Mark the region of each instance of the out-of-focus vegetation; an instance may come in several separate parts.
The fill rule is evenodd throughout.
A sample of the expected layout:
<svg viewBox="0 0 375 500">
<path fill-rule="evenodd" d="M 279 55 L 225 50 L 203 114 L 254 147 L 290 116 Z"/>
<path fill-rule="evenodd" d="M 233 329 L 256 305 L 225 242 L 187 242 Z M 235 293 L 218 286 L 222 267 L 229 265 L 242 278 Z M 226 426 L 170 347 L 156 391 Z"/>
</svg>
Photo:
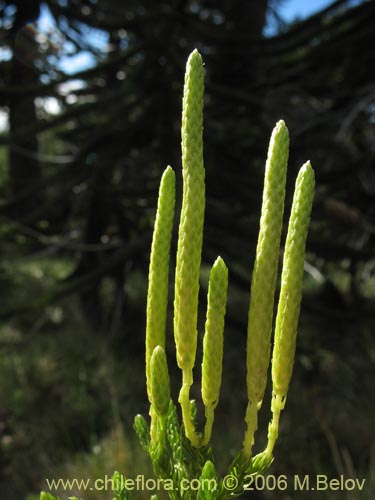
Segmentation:
<svg viewBox="0 0 375 500">
<path fill-rule="evenodd" d="M 265 157 L 270 130 L 280 117 L 288 123 L 292 142 L 288 181 L 291 185 L 302 162 L 309 157 L 316 171 L 317 191 L 307 249 L 305 288 L 295 371 L 276 453 L 275 474 L 307 474 L 366 478 L 367 493 L 322 492 L 320 498 L 373 498 L 375 468 L 374 399 L 375 206 L 374 131 L 375 111 L 373 34 L 374 3 L 338 0 L 308 19 L 287 26 L 279 17 L 277 0 L 255 2 L 75 0 L 0 0 L 1 55 L 0 70 L 0 105 L 10 124 L 0 134 L 0 490 L 6 500 L 18 500 L 45 488 L 44 477 L 94 477 L 120 469 L 124 474 L 137 475 L 142 467 L 142 452 L 135 448 L 131 423 L 136 412 L 146 412 L 144 370 L 145 295 L 150 242 L 160 176 L 167 163 L 180 170 L 180 118 L 184 63 L 189 52 L 197 46 L 206 61 L 205 142 L 207 204 L 202 276 L 202 304 L 204 308 L 208 267 L 219 252 L 230 268 L 222 401 L 217 410 L 215 443 L 218 457 L 238 448 L 244 430 L 233 426 L 245 409 L 245 344 L 249 286 L 258 227 Z M 73 72 L 74 57 L 85 55 L 94 66 Z M 274 36 L 262 36 L 265 25 L 272 21 L 278 27 Z M 277 498 L 302 498 L 305 493 L 288 490 Z M 74 493 L 87 499 L 106 498 L 99 492 Z M 175 357 L 172 341 L 167 348 L 171 367 Z M 272 492 L 262 491 L 256 498 L 272 498 Z M 268 423 L 262 419 L 259 443 Z"/>
</svg>

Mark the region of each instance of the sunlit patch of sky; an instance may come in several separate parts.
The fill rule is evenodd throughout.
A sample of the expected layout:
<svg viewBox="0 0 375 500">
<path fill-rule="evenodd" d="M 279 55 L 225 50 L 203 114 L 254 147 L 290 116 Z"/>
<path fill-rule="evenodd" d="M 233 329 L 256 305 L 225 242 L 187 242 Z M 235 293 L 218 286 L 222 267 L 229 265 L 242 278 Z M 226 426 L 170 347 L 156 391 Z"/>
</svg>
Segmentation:
<svg viewBox="0 0 375 500">
<path fill-rule="evenodd" d="M 92 53 L 86 51 L 82 51 L 73 56 L 69 57 L 64 57 L 60 62 L 58 66 L 60 70 L 67 74 L 71 74 L 72 75 L 82 70 L 90 68 L 96 66 L 96 60 Z"/>
<path fill-rule="evenodd" d="M 38 20 L 38 26 L 41 32 L 47 32 L 51 29 L 55 29 L 55 24 L 53 19 L 48 8 L 44 5 L 42 5 L 41 10 L 41 14 Z"/>
<path fill-rule="evenodd" d="M 300 0 L 288 0 L 281 3 L 278 9 L 279 13 L 287 22 L 292 21 L 297 18 L 298 19 L 303 19 L 315 13 L 333 3 L 333 0 L 312 0 L 308 1 Z"/>
<path fill-rule="evenodd" d="M 8 113 L 4 111 L 0 110 L 0 131 L 6 130 L 8 127 Z"/>
<path fill-rule="evenodd" d="M 0 47 L 0 62 L 6 61 L 11 59 L 12 52 L 11 51 L 8 47 Z"/>
<path fill-rule="evenodd" d="M 53 115 L 57 115 L 60 111 L 60 106 L 56 98 L 52 97 L 37 97 L 35 101 L 36 106 L 37 106 L 44 109 L 48 113 Z"/>
<path fill-rule="evenodd" d="M 309 16 L 326 7 L 332 2 L 329 0 L 312 0 L 308 1 L 300 0 L 283 0 L 277 6 L 277 12 L 281 19 L 287 23 L 293 22 L 298 19 L 304 19 Z M 263 32 L 266 37 L 274 36 L 278 30 L 278 26 L 275 20 L 272 16 L 268 16 L 267 20 L 267 24 Z"/>
<path fill-rule="evenodd" d="M 334 3 L 334 0 L 283 0 L 277 7 L 278 15 L 287 23 L 289 23 L 298 20 L 302 20 L 316 13 Z M 264 35 L 268 37 L 275 35 L 278 29 L 277 24 L 273 18 L 269 17 L 267 25 L 264 31 Z M 351 0 L 346 4 L 352 7 L 363 3 L 363 0 Z"/>
<path fill-rule="evenodd" d="M 88 50 L 84 50 L 77 53 L 75 52 L 73 44 L 69 41 L 65 41 L 64 50 L 67 54 L 55 62 L 57 62 L 57 68 L 67 74 L 73 74 L 77 72 L 94 66 L 97 62 L 95 56 Z M 95 49 L 104 51 L 108 43 L 108 34 L 100 30 L 92 29 L 87 30 L 87 38 L 91 47 Z M 38 21 L 38 28 L 41 32 L 46 33 L 58 30 L 54 20 L 48 8 L 43 6 L 41 10 L 41 15 Z"/>
</svg>

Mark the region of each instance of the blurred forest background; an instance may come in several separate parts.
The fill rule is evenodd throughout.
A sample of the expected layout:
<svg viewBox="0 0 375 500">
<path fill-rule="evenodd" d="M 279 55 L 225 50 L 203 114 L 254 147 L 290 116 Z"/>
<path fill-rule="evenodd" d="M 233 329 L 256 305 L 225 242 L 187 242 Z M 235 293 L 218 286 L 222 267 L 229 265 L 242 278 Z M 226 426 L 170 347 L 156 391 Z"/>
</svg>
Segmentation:
<svg viewBox="0 0 375 500">
<path fill-rule="evenodd" d="M 176 169 L 181 198 L 180 131 L 182 89 L 185 61 L 192 48 L 199 48 L 207 65 L 204 127 L 207 198 L 201 292 L 201 324 L 204 320 L 208 268 L 220 253 L 230 270 L 222 397 L 215 415 L 214 448 L 223 471 L 241 442 L 245 407 L 245 341 L 250 282 L 258 228 L 265 159 L 270 133 L 276 121 L 282 117 L 290 128 L 291 142 L 285 221 L 289 213 L 295 176 L 302 163 L 310 159 L 316 171 L 317 189 L 306 255 L 305 287 L 295 369 L 271 474 L 366 477 L 366 492 L 323 492 L 313 498 L 346 499 L 375 498 L 375 305 L 375 2 L 337 0 L 305 19 L 286 23 L 281 13 L 286 0 L 233 1 L 193 0 L 9 0 L 0 2 L 0 121 L 0 289 L 0 499 L 10 500 L 30 499 L 45 486 L 45 477 L 101 477 L 117 469 L 131 477 L 150 469 L 133 436 L 132 423 L 135 413 L 147 414 L 144 372 L 145 304 L 149 253 L 160 175 L 168 163 Z M 269 413 L 269 391 L 263 406 L 255 448 L 262 450 Z M 305 492 L 258 492 L 251 498 L 304 498 Z M 177 395 L 179 383 L 170 323 L 168 355 Z M 75 492 L 86 500 L 112 498 L 111 492 Z M 71 492 L 59 492 L 65 499 Z"/>
</svg>

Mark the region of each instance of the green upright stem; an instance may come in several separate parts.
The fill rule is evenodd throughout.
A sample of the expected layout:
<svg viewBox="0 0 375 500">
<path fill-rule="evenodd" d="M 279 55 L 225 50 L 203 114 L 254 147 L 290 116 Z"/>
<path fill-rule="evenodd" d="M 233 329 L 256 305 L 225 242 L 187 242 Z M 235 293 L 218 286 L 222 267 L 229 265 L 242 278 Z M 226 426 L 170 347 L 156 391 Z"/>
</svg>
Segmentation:
<svg viewBox="0 0 375 500">
<path fill-rule="evenodd" d="M 214 422 L 214 417 L 215 407 L 213 406 L 205 406 L 205 416 L 206 420 L 205 423 L 203 440 L 202 445 L 207 445 L 208 444 L 211 437 L 213 424 Z"/>
<path fill-rule="evenodd" d="M 186 436 L 190 441 L 193 446 L 197 447 L 201 447 L 201 438 L 196 432 L 194 423 L 191 418 L 190 404 L 190 388 L 193 382 L 192 370 L 186 369 L 182 373 L 182 385 L 179 396 L 179 402 L 181 406 L 184 427 Z"/>
</svg>

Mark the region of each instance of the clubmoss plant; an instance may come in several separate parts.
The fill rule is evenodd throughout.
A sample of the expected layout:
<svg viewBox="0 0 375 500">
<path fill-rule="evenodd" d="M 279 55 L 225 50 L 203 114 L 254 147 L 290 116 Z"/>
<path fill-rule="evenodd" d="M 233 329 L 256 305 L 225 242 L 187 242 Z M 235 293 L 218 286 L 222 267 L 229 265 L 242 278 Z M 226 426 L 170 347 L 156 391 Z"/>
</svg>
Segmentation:
<svg viewBox="0 0 375 500">
<path fill-rule="evenodd" d="M 285 246 L 272 355 L 272 419 L 269 425 L 268 442 L 263 452 L 253 456 L 252 451 L 258 418 L 266 387 L 270 360 L 274 303 L 280 249 L 289 144 L 289 134 L 284 122 L 279 120 L 273 131 L 268 149 L 258 243 L 252 276 L 247 335 L 247 383 L 248 403 L 245 416 L 246 429 L 242 447 L 229 465 L 227 476 L 217 476 L 210 440 L 214 419 L 214 412 L 219 400 L 222 374 L 224 326 L 228 280 L 228 270 L 222 258 L 218 256 L 210 272 L 204 337 L 201 388 L 206 420 L 203 430 L 196 427 L 196 403 L 190 400 L 190 389 L 193 382 L 193 370 L 196 360 L 198 299 L 205 202 L 202 129 L 203 131 L 203 87 L 204 71 L 201 55 L 194 49 L 187 62 L 184 89 L 182 119 L 182 157 L 183 195 L 179 226 L 174 293 L 174 333 L 177 363 L 182 373 L 182 385 L 179 396 L 183 425 L 180 424 L 177 409 L 170 396 L 170 384 L 165 346 L 170 248 L 175 202 L 175 178 L 172 168 L 168 166 L 162 177 L 151 251 L 147 305 L 146 348 L 146 374 L 151 424 L 141 414 L 135 417 L 134 427 L 143 448 L 149 455 L 156 475 L 162 481 L 171 500 L 208 500 L 225 499 L 240 495 L 251 476 L 264 473 L 273 461 L 273 452 L 278 433 L 280 413 L 284 408 L 294 362 L 297 328 L 301 299 L 305 247 L 314 191 L 314 174 L 309 161 L 302 167 L 297 178 Z M 115 498 L 119 500 L 130 498 L 133 493 L 125 488 L 120 473 L 115 473 L 114 479 L 119 486 L 115 490 Z"/>
<path fill-rule="evenodd" d="M 197 312 L 205 201 L 202 130 L 203 126 L 203 65 L 201 55 L 195 50 L 188 59 L 186 68 L 182 117 L 182 156 L 183 194 L 175 274 L 174 333 L 178 366 L 182 372 L 182 386 L 179 398 L 183 423 L 180 428 L 176 408 L 171 399 L 167 412 L 167 400 L 170 396 L 166 359 L 163 348 L 165 344 L 165 307 L 162 312 L 163 322 L 157 333 L 158 344 L 151 355 L 151 388 L 148 381 L 148 392 L 151 405 L 151 435 L 146 420 L 141 416 L 136 417 L 135 428 L 143 447 L 149 453 L 157 477 L 174 484 L 169 492 L 171 499 L 223 499 L 241 494 L 250 475 L 263 473 L 272 462 L 274 446 L 277 438 L 280 412 L 284 408 L 294 360 L 297 326 L 301 300 L 305 246 L 314 190 L 314 174 L 309 161 L 300 169 L 297 179 L 285 247 L 272 360 L 272 378 L 273 390 L 271 408 L 273 416 L 269 426 L 268 443 L 264 451 L 253 457 L 252 450 L 258 418 L 266 387 L 270 358 L 275 290 L 277 278 L 283 215 L 289 144 L 288 129 L 283 121 L 277 122 L 271 137 L 266 165 L 265 178 L 258 244 L 252 277 L 247 338 L 247 380 L 248 404 L 245 417 L 246 429 L 242 448 L 229 466 L 228 474 L 232 481 L 217 476 L 210 444 L 215 409 L 219 400 L 222 373 L 224 325 L 228 279 L 228 270 L 222 258 L 218 257 L 210 272 L 207 313 L 203 346 L 202 378 L 201 383 L 206 422 L 203 430 L 198 429 L 195 420 L 196 406 L 189 396 L 196 356 L 197 340 Z M 168 214 L 173 212 L 174 196 L 168 202 L 161 186 L 152 249 L 156 248 L 155 241 L 159 236 L 160 207 L 170 203 Z M 203 487 L 197 491 L 185 490 L 180 486 L 190 480 L 203 478 L 213 479 L 212 488 Z M 167 276 L 164 265 L 169 260 L 164 256 L 159 270 L 159 259 L 152 253 L 149 273 L 156 280 L 159 275 Z M 149 300 L 165 305 L 167 300 L 167 286 L 155 288 L 159 298 L 154 300 L 149 290 Z M 146 362 L 155 341 L 146 338 L 147 351 Z M 168 236 L 163 252 L 169 246 L 171 226 L 164 231 Z"/>
</svg>

